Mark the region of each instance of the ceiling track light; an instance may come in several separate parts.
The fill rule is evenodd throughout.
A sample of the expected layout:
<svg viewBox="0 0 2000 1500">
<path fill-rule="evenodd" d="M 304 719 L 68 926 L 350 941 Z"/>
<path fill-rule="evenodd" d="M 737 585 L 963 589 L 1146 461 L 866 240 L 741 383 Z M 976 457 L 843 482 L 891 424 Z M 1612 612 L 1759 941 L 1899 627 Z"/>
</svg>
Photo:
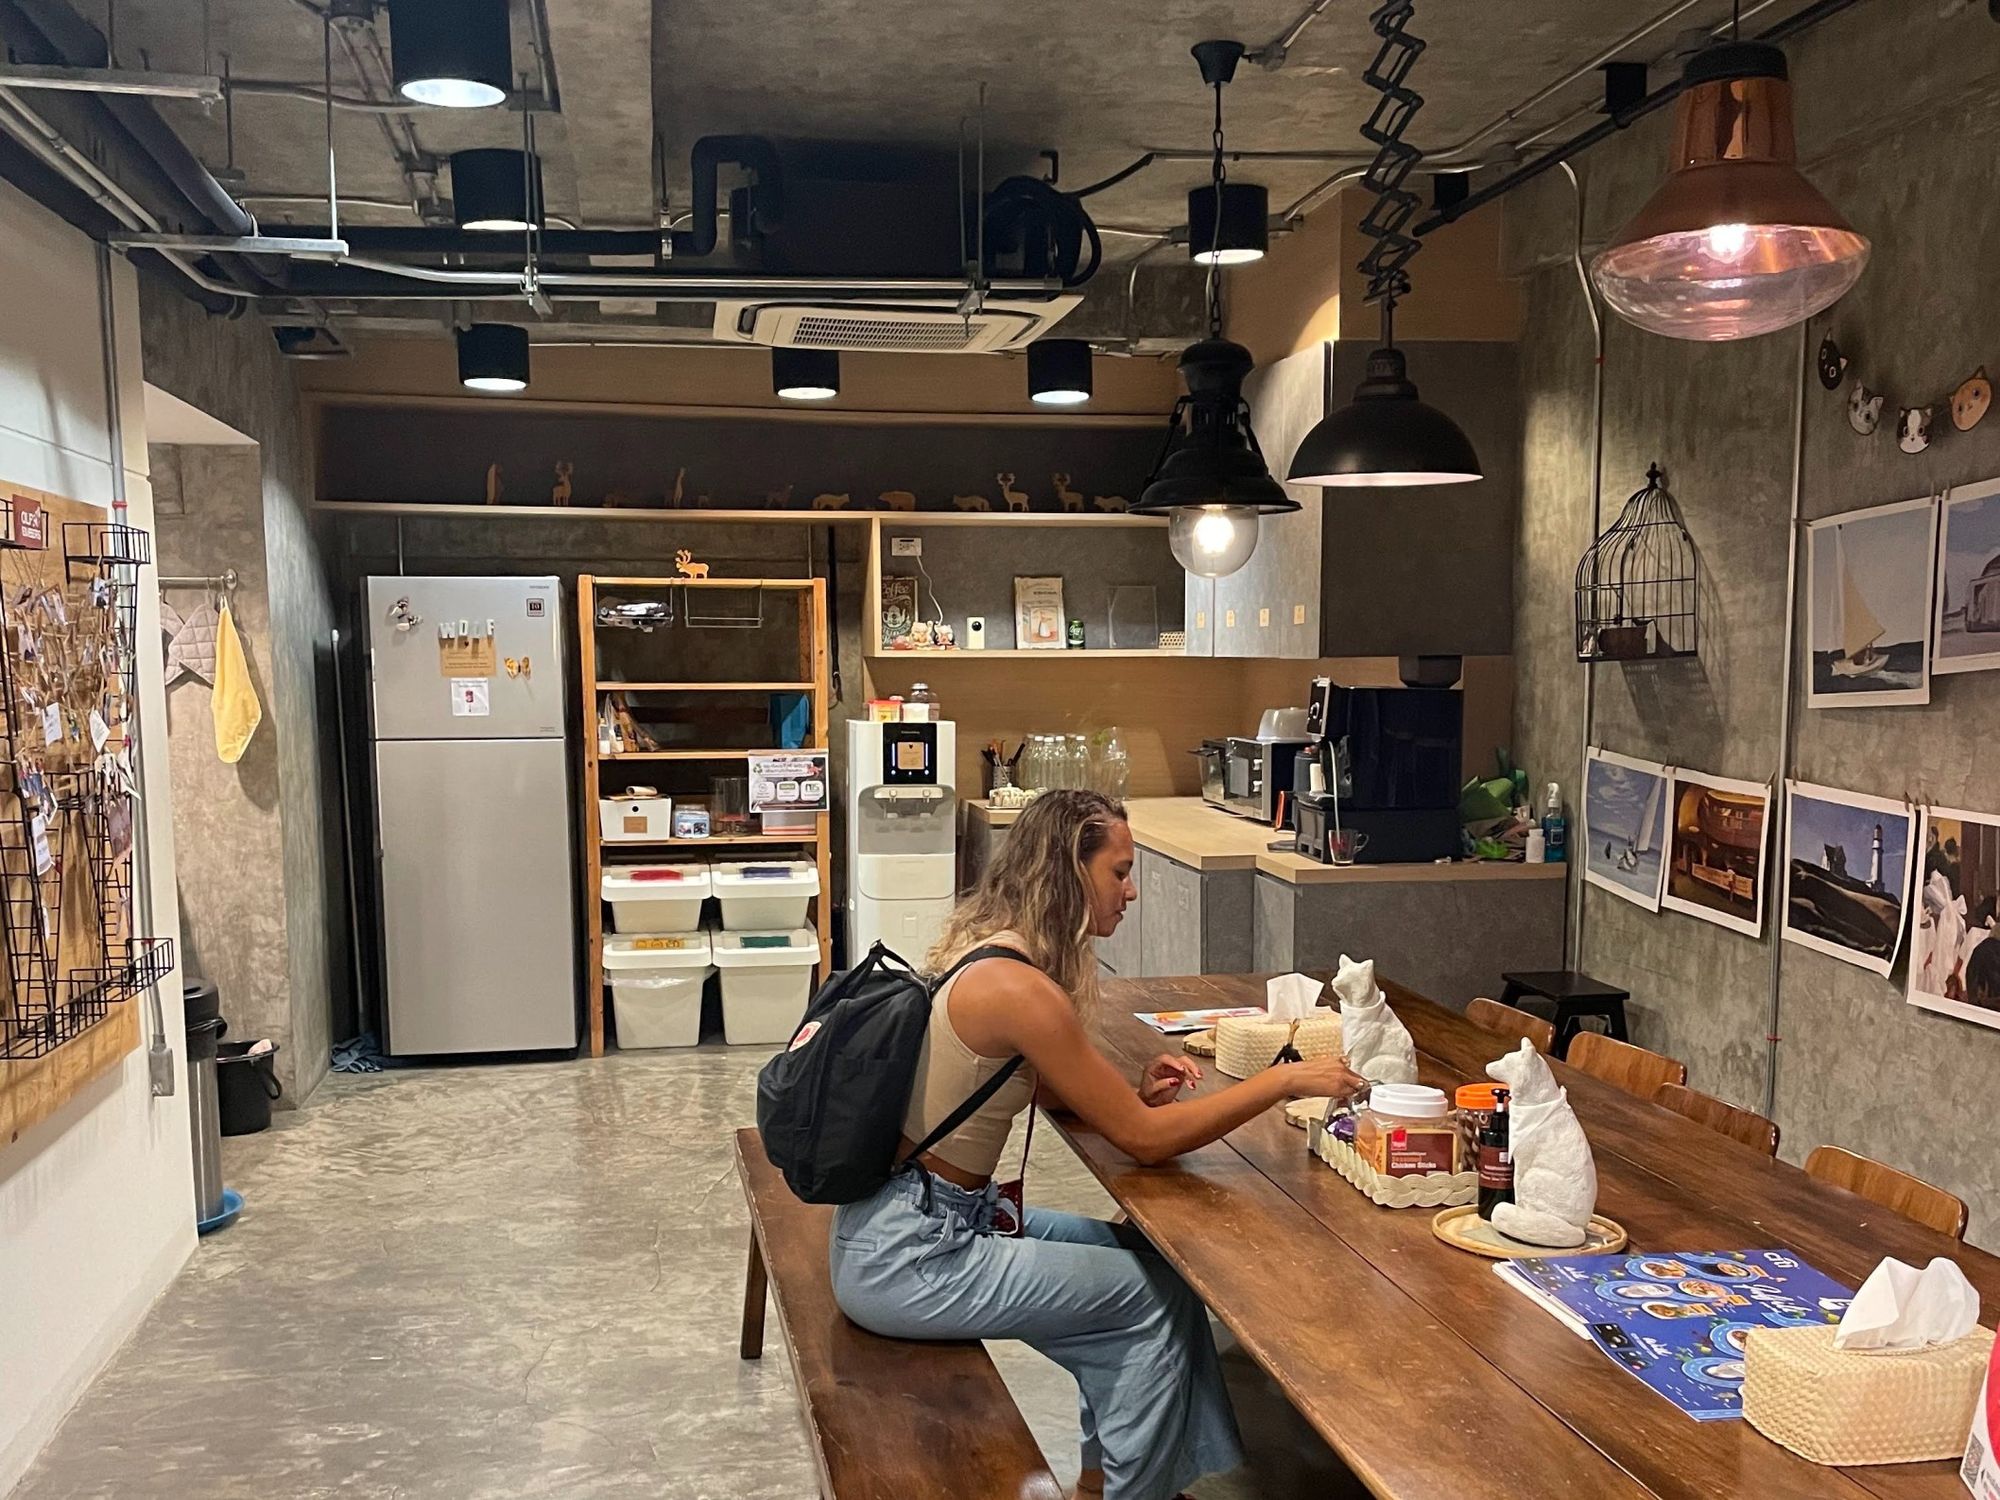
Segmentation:
<svg viewBox="0 0 2000 1500">
<path fill-rule="evenodd" d="M 775 347 L 771 350 L 774 392 L 778 397 L 789 400 L 808 401 L 831 400 L 839 394 L 840 362 L 838 350 L 813 348 Z"/>
<path fill-rule="evenodd" d="M 1074 406 L 1088 403 L 1093 393 L 1092 348 L 1085 340 L 1045 338 L 1031 343 L 1027 350 L 1028 386 L 1030 401 L 1047 406 Z"/>
<path fill-rule="evenodd" d="M 1766 43 L 1728 41 L 1696 52 L 1684 68 L 1670 175 L 1592 264 L 1591 279 L 1614 312 L 1649 332 L 1687 340 L 1724 341 L 1756 336 L 1797 324 L 1837 302 L 1852 287 L 1867 265 L 1871 245 L 1797 169 L 1791 84 L 1783 51 Z"/>
<path fill-rule="evenodd" d="M 476 108 L 496 106 L 506 100 L 512 81 L 511 42 L 507 0 L 388 0 L 393 81 L 399 94 L 415 102 L 449 108 Z"/>
<path fill-rule="evenodd" d="M 458 330 L 456 340 L 460 383 L 470 389 L 491 393 L 517 392 L 526 388 L 529 381 L 529 338 L 525 327 L 506 324 L 474 324 Z"/>
<path fill-rule="evenodd" d="M 1246 52 L 1241 44 L 1228 39 L 1198 42 L 1191 50 L 1205 83 L 1215 91 L 1210 184 L 1191 191 L 1187 200 L 1189 256 L 1195 263 L 1211 266 L 1243 265 L 1262 258 L 1268 247 L 1268 196 L 1264 186 L 1248 183 L 1229 183 L 1226 179 L 1225 145 L 1221 97 Z"/>
<path fill-rule="evenodd" d="M 539 157 L 517 148 L 477 148 L 455 152 L 449 157 L 454 221 L 460 229 L 480 231 L 521 231 L 542 226 L 545 217 Z"/>
</svg>

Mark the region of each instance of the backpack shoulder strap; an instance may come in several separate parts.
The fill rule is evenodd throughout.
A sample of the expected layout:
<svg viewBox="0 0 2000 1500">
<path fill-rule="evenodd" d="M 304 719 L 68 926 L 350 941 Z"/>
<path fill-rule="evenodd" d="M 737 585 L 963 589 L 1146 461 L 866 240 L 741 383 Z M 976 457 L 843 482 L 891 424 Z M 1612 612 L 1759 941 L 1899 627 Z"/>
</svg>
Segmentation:
<svg viewBox="0 0 2000 1500">
<path fill-rule="evenodd" d="M 921 1156 L 956 1130 L 1003 1087 L 1021 1067 L 1025 1059 L 1016 1054 L 963 1101 L 898 1163 L 898 1167 Z M 989 958 L 1008 958 L 1032 966 L 1032 961 L 1015 949 L 998 945 L 989 945 L 976 948 L 962 956 L 930 984 L 933 994 L 960 971 L 973 963 Z"/>
</svg>

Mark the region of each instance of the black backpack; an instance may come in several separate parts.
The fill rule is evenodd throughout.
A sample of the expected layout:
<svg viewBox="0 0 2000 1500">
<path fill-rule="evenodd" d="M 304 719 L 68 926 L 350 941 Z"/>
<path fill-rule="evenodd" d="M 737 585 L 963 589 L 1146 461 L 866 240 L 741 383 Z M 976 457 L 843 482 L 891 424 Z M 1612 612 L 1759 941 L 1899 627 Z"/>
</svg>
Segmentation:
<svg viewBox="0 0 2000 1500">
<path fill-rule="evenodd" d="M 848 1203 L 873 1195 L 901 1165 L 896 1152 L 936 991 L 970 963 L 996 956 L 1031 962 L 1015 949 L 987 945 L 965 954 L 942 975 L 928 981 L 878 941 L 858 965 L 830 979 L 815 995 L 788 1047 L 765 1065 L 758 1078 L 757 1120 L 765 1151 L 797 1197 L 808 1203 Z M 910 1154 L 917 1157 L 955 1130 L 1010 1079 L 1024 1061 L 1016 1055 L 944 1119 Z"/>
</svg>

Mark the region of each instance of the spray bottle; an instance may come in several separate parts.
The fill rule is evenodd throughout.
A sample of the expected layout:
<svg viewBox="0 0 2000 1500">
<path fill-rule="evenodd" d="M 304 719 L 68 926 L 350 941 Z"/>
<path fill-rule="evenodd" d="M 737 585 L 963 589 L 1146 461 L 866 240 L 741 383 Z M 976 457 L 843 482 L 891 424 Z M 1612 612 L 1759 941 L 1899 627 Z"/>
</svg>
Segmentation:
<svg viewBox="0 0 2000 1500">
<path fill-rule="evenodd" d="M 1566 862 L 1567 823 L 1563 810 L 1559 783 L 1551 781 L 1547 786 L 1541 824 L 1544 840 L 1546 861 L 1552 863 Z"/>
</svg>

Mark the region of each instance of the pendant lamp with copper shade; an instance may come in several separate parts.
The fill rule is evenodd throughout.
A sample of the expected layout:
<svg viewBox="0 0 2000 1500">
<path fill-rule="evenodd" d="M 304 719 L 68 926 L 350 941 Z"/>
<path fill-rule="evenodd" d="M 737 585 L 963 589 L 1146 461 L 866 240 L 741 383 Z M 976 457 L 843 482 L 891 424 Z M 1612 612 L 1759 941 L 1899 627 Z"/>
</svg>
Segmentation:
<svg viewBox="0 0 2000 1500">
<path fill-rule="evenodd" d="M 1769 44 L 1731 41 L 1709 46 L 1688 61 L 1678 102 L 1671 175 L 1591 265 L 1592 280 L 1613 310 L 1637 326 L 1665 336 L 1702 342 L 1751 338 L 1796 324 L 1838 301 L 1854 284 L 1866 265 L 1871 245 L 1797 169 L 1791 87 L 1784 53 Z"/>
</svg>

